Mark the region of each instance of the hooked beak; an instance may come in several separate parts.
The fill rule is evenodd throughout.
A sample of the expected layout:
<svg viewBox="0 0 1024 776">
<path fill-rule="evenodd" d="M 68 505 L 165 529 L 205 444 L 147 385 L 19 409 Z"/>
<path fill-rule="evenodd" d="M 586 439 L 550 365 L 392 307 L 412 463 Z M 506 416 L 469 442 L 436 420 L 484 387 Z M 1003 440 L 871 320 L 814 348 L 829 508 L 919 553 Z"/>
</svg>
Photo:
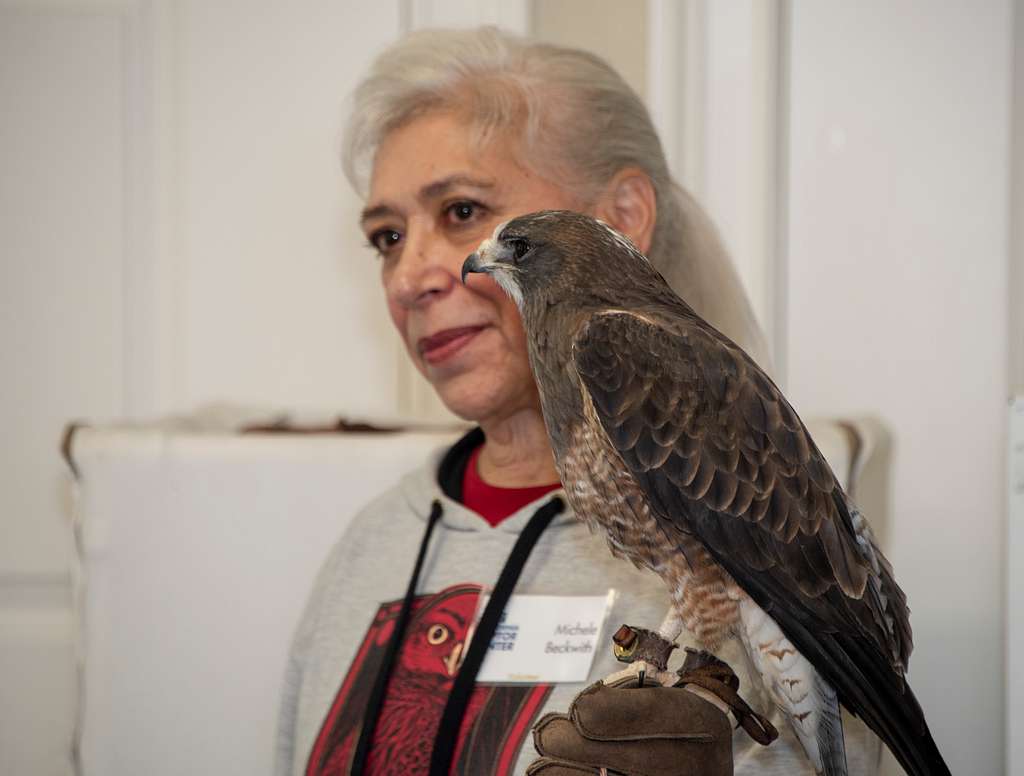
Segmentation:
<svg viewBox="0 0 1024 776">
<path fill-rule="evenodd" d="M 463 284 L 465 284 L 467 275 L 471 273 L 481 272 L 486 271 L 481 268 L 481 262 L 479 253 L 475 252 L 467 257 L 462 266 L 461 273 L 461 280 Z"/>
<path fill-rule="evenodd" d="M 482 242 L 476 252 L 470 254 L 464 262 L 461 271 L 461 280 L 465 285 L 467 275 L 471 273 L 490 273 L 504 264 L 511 258 L 512 252 L 509 247 L 500 243 L 493 239 L 487 239 Z"/>
</svg>

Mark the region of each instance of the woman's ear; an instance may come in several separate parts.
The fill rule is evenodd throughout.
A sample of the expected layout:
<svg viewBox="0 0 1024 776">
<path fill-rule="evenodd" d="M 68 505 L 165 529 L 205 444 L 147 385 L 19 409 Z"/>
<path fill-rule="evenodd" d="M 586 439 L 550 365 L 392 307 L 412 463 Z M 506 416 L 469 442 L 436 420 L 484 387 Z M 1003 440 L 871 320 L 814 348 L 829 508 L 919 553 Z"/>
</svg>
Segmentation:
<svg viewBox="0 0 1024 776">
<path fill-rule="evenodd" d="M 650 177 L 641 169 L 627 166 L 614 175 L 599 198 L 594 209 L 596 217 L 604 221 L 631 239 L 641 252 L 647 254 L 650 249 L 655 227 L 657 210 L 656 194 Z"/>
</svg>

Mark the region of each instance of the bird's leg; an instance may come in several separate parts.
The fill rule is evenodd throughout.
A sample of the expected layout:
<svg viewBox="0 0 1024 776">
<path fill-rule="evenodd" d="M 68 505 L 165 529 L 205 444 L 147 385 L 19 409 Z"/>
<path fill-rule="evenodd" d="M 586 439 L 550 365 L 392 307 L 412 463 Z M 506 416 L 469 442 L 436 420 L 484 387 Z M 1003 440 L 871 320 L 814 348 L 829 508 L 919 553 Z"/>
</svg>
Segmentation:
<svg viewBox="0 0 1024 776">
<path fill-rule="evenodd" d="M 679 678 L 666 670 L 670 652 L 676 648 L 676 644 L 663 638 L 659 633 L 638 627 L 623 625 L 613 636 L 613 652 L 617 660 L 629 664 L 629 667 L 604 679 L 604 683 L 608 684 L 626 679 L 635 679 L 640 687 L 650 680 L 659 685 L 670 686 Z"/>
<path fill-rule="evenodd" d="M 683 629 L 683 621 L 675 606 L 671 606 L 658 630 L 658 635 L 667 642 L 675 643 Z"/>
</svg>

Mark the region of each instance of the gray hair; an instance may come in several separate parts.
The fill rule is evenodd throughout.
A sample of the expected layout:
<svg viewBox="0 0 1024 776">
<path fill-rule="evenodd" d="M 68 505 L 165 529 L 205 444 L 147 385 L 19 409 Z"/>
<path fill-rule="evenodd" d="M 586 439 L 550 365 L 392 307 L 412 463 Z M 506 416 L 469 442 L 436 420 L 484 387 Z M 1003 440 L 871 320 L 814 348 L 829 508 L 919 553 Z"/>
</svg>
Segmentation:
<svg viewBox="0 0 1024 776">
<path fill-rule="evenodd" d="M 672 179 L 657 133 L 642 100 L 606 62 L 588 52 L 532 41 L 488 27 L 472 30 L 422 30 L 406 36 L 381 54 L 354 93 L 350 119 L 345 132 L 343 155 L 344 171 L 356 190 L 365 196 L 376 150 L 388 133 L 427 113 L 444 110 L 465 116 L 475 142 L 483 145 L 500 133 L 517 131 L 524 162 L 549 181 L 556 181 L 583 202 L 591 204 L 615 174 L 627 167 L 638 167 L 648 175 L 656 192 L 657 212 L 649 259 L 695 310 L 740 345 L 765 368 L 769 367 L 767 346 L 739 280 L 713 225 L 693 198 Z"/>
</svg>

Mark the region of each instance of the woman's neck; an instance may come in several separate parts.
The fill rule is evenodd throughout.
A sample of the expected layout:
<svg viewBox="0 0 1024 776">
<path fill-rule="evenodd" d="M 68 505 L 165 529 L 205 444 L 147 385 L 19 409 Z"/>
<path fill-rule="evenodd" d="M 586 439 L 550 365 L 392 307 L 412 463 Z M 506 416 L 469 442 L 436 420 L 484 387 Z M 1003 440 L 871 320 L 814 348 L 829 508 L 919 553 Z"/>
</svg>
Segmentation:
<svg viewBox="0 0 1024 776">
<path fill-rule="evenodd" d="M 509 416 L 480 423 L 486 438 L 478 460 L 479 475 L 486 483 L 501 487 L 525 487 L 546 485 L 558 482 L 558 476 L 546 429 L 539 408 L 525 408 Z"/>
</svg>

